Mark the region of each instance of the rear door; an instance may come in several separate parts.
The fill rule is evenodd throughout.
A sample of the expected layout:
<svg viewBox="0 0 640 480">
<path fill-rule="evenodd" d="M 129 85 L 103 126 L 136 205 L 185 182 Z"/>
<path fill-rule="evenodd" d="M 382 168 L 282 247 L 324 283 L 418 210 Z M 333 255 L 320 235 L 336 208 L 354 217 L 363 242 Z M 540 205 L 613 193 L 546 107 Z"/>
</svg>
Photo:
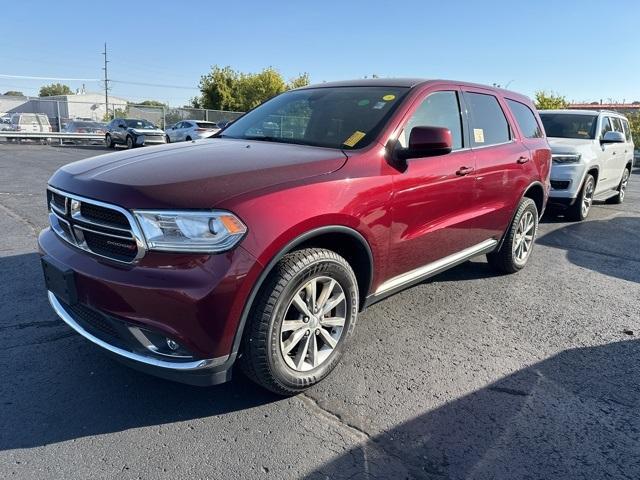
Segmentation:
<svg viewBox="0 0 640 480">
<path fill-rule="evenodd" d="M 606 144 L 600 143 L 600 148 L 599 157 L 601 168 L 597 186 L 596 187 L 596 194 L 616 187 L 618 182 L 616 181 L 617 175 L 617 163 L 616 159 L 619 154 L 620 144 L 614 143 Z M 607 132 L 614 131 L 613 122 L 611 117 L 601 114 L 599 134 L 599 140 L 601 140 Z"/>
<path fill-rule="evenodd" d="M 532 165 L 530 152 L 523 144 L 518 135 L 505 102 L 492 91 L 479 88 L 465 88 L 463 94 L 469 118 L 471 150 L 475 153 L 476 165 L 476 186 L 474 190 L 475 196 L 473 200 L 478 213 L 473 227 L 486 238 L 500 239 L 510 223 L 520 198 L 530 182 Z"/>
<path fill-rule="evenodd" d="M 404 120 L 398 139 L 401 147 L 407 147 L 411 128 L 418 126 L 429 126 L 446 127 L 452 132 L 454 150 L 449 154 L 408 160 L 406 170 L 394 176 L 394 192 L 392 202 L 393 221 L 390 246 L 389 278 L 393 278 L 439 260 L 480 242 L 474 231 L 469 228 L 475 214 L 472 201 L 474 185 L 474 163 L 473 154 L 469 148 L 460 105 L 460 91 L 454 87 L 444 90 L 429 90 L 415 101 Z"/>
<path fill-rule="evenodd" d="M 615 154 L 612 159 L 611 166 L 612 164 L 612 182 L 615 188 L 618 186 L 621 180 L 623 172 L 627 162 L 628 154 L 630 150 L 630 145 L 626 142 L 621 144 L 616 144 Z M 612 116 L 611 120 L 614 131 L 618 132 L 625 136 L 625 130 L 623 124 L 623 120 L 619 117 Z"/>
</svg>

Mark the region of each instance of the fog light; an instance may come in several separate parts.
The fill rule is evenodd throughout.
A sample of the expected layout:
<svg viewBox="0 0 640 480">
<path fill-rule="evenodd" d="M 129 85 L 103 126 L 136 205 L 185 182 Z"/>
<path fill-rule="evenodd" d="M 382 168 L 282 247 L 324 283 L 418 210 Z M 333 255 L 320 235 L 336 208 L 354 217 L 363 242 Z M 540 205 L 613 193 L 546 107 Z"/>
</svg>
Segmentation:
<svg viewBox="0 0 640 480">
<path fill-rule="evenodd" d="M 168 338 L 166 338 L 166 343 L 169 349 L 173 351 L 175 351 L 179 349 L 179 344 L 173 340 Z"/>
</svg>

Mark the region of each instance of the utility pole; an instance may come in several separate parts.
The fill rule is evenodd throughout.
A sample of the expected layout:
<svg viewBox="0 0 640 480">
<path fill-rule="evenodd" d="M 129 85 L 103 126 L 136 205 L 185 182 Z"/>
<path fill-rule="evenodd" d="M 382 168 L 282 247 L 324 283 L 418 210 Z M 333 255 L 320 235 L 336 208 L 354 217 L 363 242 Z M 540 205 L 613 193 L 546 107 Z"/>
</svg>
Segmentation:
<svg viewBox="0 0 640 480">
<path fill-rule="evenodd" d="M 102 68 L 104 72 L 104 78 L 105 100 L 105 109 L 108 116 L 109 114 L 109 100 L 108 93 L 109 89 L 108 68 L 108 64 L 109 62 L 107 58 L 107 45 L 105 41 L 104 48 L 104 52 L 102 53 L 104 56 L 104 67 Z"/>
</svg>

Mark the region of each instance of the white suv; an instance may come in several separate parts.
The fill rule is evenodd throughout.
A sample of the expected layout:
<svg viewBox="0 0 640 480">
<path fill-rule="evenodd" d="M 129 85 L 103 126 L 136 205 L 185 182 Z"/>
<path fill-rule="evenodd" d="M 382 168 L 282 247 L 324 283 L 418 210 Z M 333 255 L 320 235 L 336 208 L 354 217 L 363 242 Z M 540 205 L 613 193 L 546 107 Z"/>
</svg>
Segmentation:
<svg viewBox="0 0 640 480">
<path fill-rule="evenodd" d="M 608 200 L 614 203 L 622 203 L 633 164 L 634 147 L 628 120 L 622 115 L 609 111 L 571 110 L 548 110 L 539 112 L 552 150 L 551 188 L 549 205 L 565 208 L 565 216 L 574 220 L 582 220 L 586 218 L 594 200 L 601 201 Z"/>
</svg>

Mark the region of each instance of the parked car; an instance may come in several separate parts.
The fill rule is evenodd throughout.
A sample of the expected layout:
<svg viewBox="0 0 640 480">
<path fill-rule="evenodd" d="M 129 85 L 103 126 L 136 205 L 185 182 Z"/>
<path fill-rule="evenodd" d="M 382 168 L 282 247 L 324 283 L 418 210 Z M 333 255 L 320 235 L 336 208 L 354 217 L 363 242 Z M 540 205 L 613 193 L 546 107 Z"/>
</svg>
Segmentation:
<svg viewBox="0 0 640 480">
<path fill-rule="evenodd" d="M 107 126 L 106 123 L 91 121 L 72 120 L 65 124 L 62 130 L 64 133 L 93 134 L 104 136 L 107 130 Z M 102 144 L 104 140 L 78 139 L 65 140 L 65 141 L 72 142 L 76 144 L 89 143 L 97 143 Z"/>
<path fill-rule="evenodd" d="M 39 242 L 49 299 L 56 313 L 81 335 L 132 366 L 166 378 L 203 386 L 229 380 L 236 360 L 251 379 L 279 394 L 295 394 L 324 379 L 336 365 L 348 346 L 360 309 L 475 256 L 486 254 L 490 265 L 501 272 L 517 272 L 527 265 L 548 193 L 551 153 L 535 108 L 527 97 L 509 91 L 460 82 L 378 79 L 323 84 L 285 92 L 244 115 L 211 141 L 133 154 L 123 152 L 63 166 L 51 177 L 47 191 L 50 227 L 41 233 Z M 307 127 L 278 136 L 284 129 L 262 128 L 274 122 L 295 123 L 302 115 Z"/>
<path fill-rule="evenodd" d="M 42 114 L 26 113 L 16 113 L 11 115 L 10 120 L 10 126 L 7 130 L 15 132 L 36 133 L 47 133 L 52 132 L 52 128 L 46 115 Z M 19 137 L 13 137 L 10 141 L 16 140 L 20 142 L 25 138 Z M 48 138 L 40 138 L 39 141 L 47 144 Z"/>
<path fill-rule="evenodd" d="M 195 120 L 183 120 L 185 121 L 178 122 L 166 130 L 166 137 L 167 143 L 183 141 L 190 141 L 199 139 L 210 138 L 221 130 L 214 122 L 201 121 Z"/>
<path fill-rule="evenodd" d="M 136 119 L 116 118 L 109 123 L 106 128 L 105 143 L 108 148 L 114 148 L 118 144 L 126 145 L 129 149 L 140 146 L 162 144 L 166 143 L 165 133 L 149 121 L 142 119 Z"/>
<path fill-rule="evenodd" d="M 580 221 L 587 217 L 594 201 L 603 201 L 608 200 L 614 203 L 623 202 L 633 163 L 634 146 L 628 121 L 623 115 L 609 111 L 573 110 L 548 110 L 540 113 L 553 154 L 551 181 L 550 205 L 564 210 L 566 217 Z"/>
</svg>

